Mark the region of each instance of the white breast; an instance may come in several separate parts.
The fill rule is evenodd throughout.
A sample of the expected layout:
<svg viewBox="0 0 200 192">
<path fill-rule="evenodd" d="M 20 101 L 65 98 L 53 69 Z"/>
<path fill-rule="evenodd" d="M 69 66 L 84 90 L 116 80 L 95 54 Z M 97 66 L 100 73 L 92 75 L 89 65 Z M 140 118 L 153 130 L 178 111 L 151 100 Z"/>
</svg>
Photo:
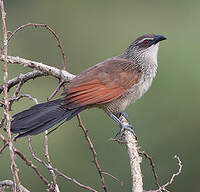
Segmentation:
<svg viewBox="0 0 200 192">
<path fill-rule="evenodd" d="M 142 63 L 140 59 L 141 73 L 141 75 L 139 79 L 137 84 L 134 85 L 122 95 L 122 96 L 115 100 L 109 103 L 105 104 L 101 107 L 108 113 L 112 113 L 111 112 L 115 113 L 119 112 L 124 111 L 127 106 L 131 103 L 136 101 L 138 99 L 148 90 L 152 83 L 152 81 L 156 74 L 157 70 L 157 57 L 159 45 L 159 43 L 158 43 L 154 45 L 153 45 L 147 49 L 142 54 L 140 58 L 142 58 Z"/>
</svg>

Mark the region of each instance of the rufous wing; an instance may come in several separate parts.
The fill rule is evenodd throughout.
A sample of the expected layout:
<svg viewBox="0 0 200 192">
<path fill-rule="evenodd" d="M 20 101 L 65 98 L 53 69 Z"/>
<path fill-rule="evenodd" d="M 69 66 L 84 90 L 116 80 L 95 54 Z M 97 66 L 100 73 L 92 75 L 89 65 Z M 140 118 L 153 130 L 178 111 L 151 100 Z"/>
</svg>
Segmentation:
<svg viewBox="0 0 200 192">
<path fill-rule="evenodd" d="M 116 57 L 111 59 L 106 60 L 103 62 L 89 68 L 81 73 L 73 79 L 70 83 L 65 89 L 63 93 L 63 100 L 62 105 L 66 108 L 71 109 L 82 106 L 86 106 L 96 104 L 102 104 L 110 102 L 116 99 L 126 92 L 126 90 L 138 82 L 139 74 L 138 70 L 135 66 L 133 62 L 122 58 Z"/>
</svg>

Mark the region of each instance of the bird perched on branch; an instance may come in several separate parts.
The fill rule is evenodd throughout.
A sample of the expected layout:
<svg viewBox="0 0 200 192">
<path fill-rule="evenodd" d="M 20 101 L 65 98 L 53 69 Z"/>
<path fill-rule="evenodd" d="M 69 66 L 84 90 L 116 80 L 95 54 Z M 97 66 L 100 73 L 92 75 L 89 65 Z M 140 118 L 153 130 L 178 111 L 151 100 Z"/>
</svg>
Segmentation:
<svg viewBox="0 0 200 192">
<path fill-rule="evenodd" d="M 44 103 L 38 104 L 13 116 L 13 120 L 11 123 L 11 131 L 14 133 L 19 133 L 18 137 L 38 134 L 48 129 L 64 120 L 68 121 L 81 112 L 89 108 L 96 107 L 101 109 L 104 111 L 120 126 L 119 137 L 121 140 L 124 130 L 129 130 L 135 135 L 131 125 L 125 125 L 121 122 L 120 117 L 123 116 L 128 120 L 128 116 L 125 112 L 126 107 L 131 103 L 136 101 L 138 99 L 149 89 L 156 74 L 157 68 L 157 57 L 159 46 L 159 42 L 166 39 L 163 35 L 146 34 L 141 36 L 131 43 L 124 53 L 118 56 L 108 59 L 89 68 L 82 72 L 73 79 L 71 81 L 65 88 L 60 99 L 58 99 Z"/>
</svg>

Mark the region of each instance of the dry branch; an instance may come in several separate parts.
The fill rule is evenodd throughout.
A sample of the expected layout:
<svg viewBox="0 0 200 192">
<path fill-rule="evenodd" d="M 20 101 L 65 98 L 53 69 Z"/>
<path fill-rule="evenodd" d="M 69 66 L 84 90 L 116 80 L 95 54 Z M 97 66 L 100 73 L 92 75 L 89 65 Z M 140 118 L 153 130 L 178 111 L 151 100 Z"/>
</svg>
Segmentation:
<svg viewBox="0 0 200 192">
<path fill-rule="evenodd" d="M 42 63 L 41 63 L 34 61 L 28 60 L 23 58 L 10 56 L 7 56 L 7 60 L 6 60 L 5 55 L 1 55 L 0 58 L 1 61 L 5 61 L 5 60 L 10 64 L 18 64 L 25 67 L 29 67 L 31 68 L 47 74 L 48 75 L 50 75 L 59 79 L 61 79 L 65 81 L 69 81 L 75 77 L 76 76 L 64 70 L 61 70 L 55 67 L 49 66 Z"/>
<path fill-rule="evenodd" d="M 137 141 L 134 135 L 128 131 L 126 131 L 124 132 L 125 140 L 125 144 L 127 148 L 128 153 L 130 162 L 132 182 L 132 192 L 143 192 L 143 186 L 142 175 L 140 165 L 141 161 L 142 163 L 142 158 L 140 157 L 138 152 Z M 123 117 L 121 117 L 121 121 L 126 125 L 128 125 L 129 124 L 125 118 Z"/>
<path fill-rule="evenodd" d="M 8 87 L 8 57 L 7 59 L 8 51 L 7 30 L 6 21 L 6 13 L 4 8 L 4 4 L 3 0 L 0 0 L 1 11 L 2 17 L 3 35 L 4 42 L 4 46 L 2 51 L 4 55 L 4 67 L 3 65 L 4 73 L 4 90 L 5 102 L 4 113 L 6 117 L 7 122 L 6 123 L 6 128 L 8 135 L 8 143 L 10 152 L 11 166 L 10 164 L 13 177 L 13 191 L 15 192 L 20 191 L 18 192 L 22 192 L 19 178 L 17 166 L 15 160 L 15 155 L 13 147 L 13 141 L 10 129 L 11 127 L 11 123 L 10 108 L 9 104 Z"/>
</svg>

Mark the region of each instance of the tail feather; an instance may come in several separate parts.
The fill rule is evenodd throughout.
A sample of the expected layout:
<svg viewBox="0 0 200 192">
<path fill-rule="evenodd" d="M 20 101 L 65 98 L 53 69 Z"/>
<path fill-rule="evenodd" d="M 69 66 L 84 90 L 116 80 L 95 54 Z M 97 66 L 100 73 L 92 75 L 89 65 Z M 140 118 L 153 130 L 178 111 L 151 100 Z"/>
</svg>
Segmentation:
<svg viewBox="0 0 200 192">
<path fill-rule="evenodd" d="M 19 137 L 30 135 L 35 135 L 40 133 L 48 129 L 57 124 L 61 121 L 65 119 L 67 121 L 71 119 L 83 110 L 83 107 L 81 107 L 69 110 L 65 109 L 61 106 L 61 99 L 57 99 L 57 100 L 52 101 L 36 105 L 27 110 L 21 112 L 13 116 L 14 119 L 11 123 L 11 131 L 14 133 L 20 133 Z"/>
</svg>

